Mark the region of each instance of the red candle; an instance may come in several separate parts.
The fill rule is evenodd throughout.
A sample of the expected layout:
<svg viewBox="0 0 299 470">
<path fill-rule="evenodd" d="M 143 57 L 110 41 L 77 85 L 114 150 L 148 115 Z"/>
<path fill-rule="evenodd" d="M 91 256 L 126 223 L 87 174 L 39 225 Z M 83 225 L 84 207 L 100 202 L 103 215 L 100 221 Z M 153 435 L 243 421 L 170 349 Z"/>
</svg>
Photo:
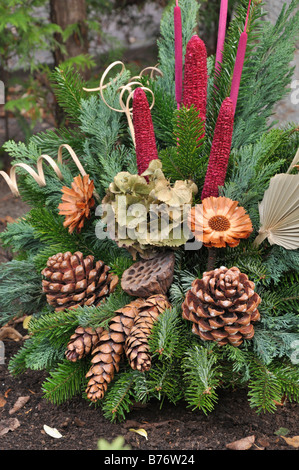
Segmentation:
<svg viewBox="0 0 299 470">
<path fill-rule="evenodd" d="M 220 12 L 218 30 L 217 48 L 216 53 L 215 69 L 217 72 L 220 68 L 219 64 L 222 64 L 222 58 L 226 32 L 227 17 L 228 5 L 228 0 L 221 0 Z"/>
<path fill-rule="evenodd" d="M 176 0 L 176 5 L 174 8 L 174 25 L 175 47 L 175 93 L 177 104 L 178 109 L 181 103 L 182 97 L 182 82 L 183 68 L 182 33 L 182 27 L 181 10 L 178 4 L 178 0 Z"/>
<path fill-rule="evenodd" d="M 248 37 L 247 32 L 247 27 L 251 2 L 250 0 L 249 3 L 246 20 L 244 30 L 240 37 L 236 58 L 232 81 L 230 97 L 233 103 L 234 109 L 235 113 L 237 103 L 240 85 L 241 79 L 244 63 L 246 51 Z"/>
</svg>

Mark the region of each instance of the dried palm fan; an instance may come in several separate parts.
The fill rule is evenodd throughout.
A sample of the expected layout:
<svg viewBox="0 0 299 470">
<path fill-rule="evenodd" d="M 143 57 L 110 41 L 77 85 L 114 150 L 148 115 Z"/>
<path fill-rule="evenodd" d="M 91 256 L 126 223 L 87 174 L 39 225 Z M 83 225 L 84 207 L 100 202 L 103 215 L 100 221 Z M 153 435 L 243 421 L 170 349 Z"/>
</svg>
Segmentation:
<svg viewBox="0 0 299 470">
<path fill-rule="evenodd" d="M 259 231 L 259 234 L 255 240 L 255 244 L 259 245 L 263 240 L 267 238 L 270 244 L 276 244 L 290 250 L 299 248 L 299 174 L 289 174 L 299 160 L 299 148 L 295 157 L 286 174 L 278 174 L 271 179 L 269 187 L 265 192 L 264 197 L 259 207 L 261 227 Z"/>
</svg>

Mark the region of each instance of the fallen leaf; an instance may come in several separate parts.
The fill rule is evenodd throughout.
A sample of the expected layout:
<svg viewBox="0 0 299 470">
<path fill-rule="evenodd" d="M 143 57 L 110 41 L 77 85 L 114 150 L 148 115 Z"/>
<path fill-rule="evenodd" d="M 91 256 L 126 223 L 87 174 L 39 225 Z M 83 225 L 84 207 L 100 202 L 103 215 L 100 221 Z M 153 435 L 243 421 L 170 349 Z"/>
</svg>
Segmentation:
<svg viewBox="0 0 299 470">
<path fill-rule="evenodd" d="M 50 436 L 54 438 L 59 438 L 63 437 L 60 433 L 56 428 L 52 428 L 46 425 L 44 425 L 43 428 L 46 433 Z"/>
<path fill-rule="evenodd" d="M 15 341 L 19 341 L 23 339 L 23 337 L 18 331 L 11 327 L 3 327 L 1 328 L 0 329 L 0 340 L 7 339 L 11 339 Z"/>
<path fill-rule="evenodd" d="M 4 407 L 6 403 L 6 398 L 5 400 L 4 396 L 1 395 L 0 398 L 0 408 Z"/>
<path fill-rule="evenodd" d="M 18 411 L 29 401 L 30 397 L 28 396 L 22 396 L 24 397 L 19 397 L 13 407 L 13 408 L 10 409 L 9 412 L 10 415 L 16 413 Z"/>
<path fill-rule="evenodd" d="M 253 435 L 242 439 L 226 444 L 226 447 L 231 450 L 247 450 L 251 448 L 255 441 L 255 436 Z"/>
<path fill-rule="evenodd" d="M 28 328 L 29 323 L 32 317 L 32 315 L 29 315 L 25 317 L 23 321 L 23 328 L 27 330 Z"/>
<path fill-rule="evenodd" d="M 9 432 L 9 431 L 13 431 L 19 427 L 20 425 L 20 423 L 17 418 L 8 418 L 8 419 L 1 421 L 0 422 L 0 436 L 2 436 Z"/>
<path fill-rule="evenodd" d="M 279 428 L 276 432 L 275 430 L 274 434 L 280 436 L 285 436 L 289 433 L 289 429 L 281 427 L 282 428 Z"/>
<path fill-rule="evenodd" d="M 281 436 L 285 441 L 288 445 L 293 446 L 291 447 L 299 448 L 299 436 L 295 436 L 291 438 L 288 438 L 284 436 Z"/>
<path fill-rule="evenodd" d="M 147 434 L 146 430 L 141 428 L 142 429 L 135 429 L 131 428 L 128 430 L 136 433 L 144 437 L 145 437 L 146 440 L 148 440 Z"/>
</svg>

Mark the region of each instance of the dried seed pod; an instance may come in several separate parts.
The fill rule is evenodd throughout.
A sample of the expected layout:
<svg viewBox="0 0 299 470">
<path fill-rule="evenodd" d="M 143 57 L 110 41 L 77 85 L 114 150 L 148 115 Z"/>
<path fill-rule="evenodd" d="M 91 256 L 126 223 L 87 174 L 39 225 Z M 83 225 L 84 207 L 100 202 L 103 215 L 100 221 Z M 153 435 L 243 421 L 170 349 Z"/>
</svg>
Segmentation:
<svg viewBox="0 0 299 470">
<path fill-rule="evenodd" d="M 130 295 L 145 298 L 155 294 L 166 294 L 173 280 L 175 257 L 173 252 L 167 252 L 154 257 L 154 258 L 147 260 L 142 260 L 134 264 L 124 272 L 121 281 L 121 286 L 124 291 Z"/>
</svg>

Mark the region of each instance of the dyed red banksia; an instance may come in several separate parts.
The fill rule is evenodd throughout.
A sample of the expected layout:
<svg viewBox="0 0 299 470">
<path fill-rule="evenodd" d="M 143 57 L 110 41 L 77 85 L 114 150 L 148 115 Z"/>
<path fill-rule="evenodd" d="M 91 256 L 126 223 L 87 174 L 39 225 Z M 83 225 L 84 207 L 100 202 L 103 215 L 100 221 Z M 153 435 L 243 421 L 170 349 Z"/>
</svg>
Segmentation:
<svg viewBox="0 0 299 470">
<path fill-rule="evenodd" d="M 135 137 L 135 142 L 137 162 L 138 174 L 141 175 L 148 167 L 151 160 L 158 159 L 158 154 L 150 108 L 144 90 L 141 88 L 137 88 L 134 93 L 133 100 L 133 121 Z"/>
<path fill-rule="evenodd" d="M 207 96 L 207 85 L 208 81 L 207 64 L 207 51 L 204 42 L 195 34 L 189 41 L 187 45 L 185 59 L 184 72 L 183 97 L 182 104 L 187 108 L 189 108 L 193 105 L 199 112 L 200 118 L 205 122 L 206 118 Z"/>
<path fill-rule="evenodd" d="M 219 193 L 218 187 L 223 186 L 225 181 L 230 154 L 234 122 L 234 108 L 232 100 L 230 98 L 226 98 L 222 103 L 215 128 L 213 141 L 204 185 L 201 197 L 203 199 L 211 196 L 218 197 Z"/>
</svg>

